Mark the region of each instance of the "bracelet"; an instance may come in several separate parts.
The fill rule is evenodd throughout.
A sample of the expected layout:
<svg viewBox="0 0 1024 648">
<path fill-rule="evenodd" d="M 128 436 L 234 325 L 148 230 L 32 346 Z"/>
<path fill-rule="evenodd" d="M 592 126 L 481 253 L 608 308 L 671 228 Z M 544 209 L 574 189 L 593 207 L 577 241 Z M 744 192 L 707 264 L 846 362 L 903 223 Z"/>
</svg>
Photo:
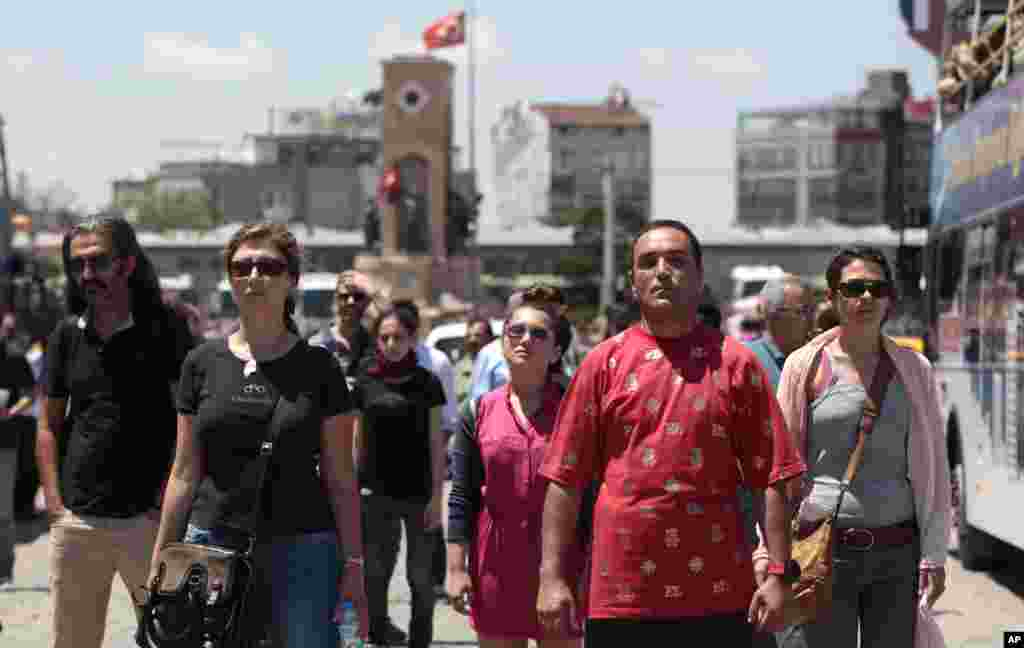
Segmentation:
<svg viewBox="0 0 1024 648">
<path fill-rule="evenodd" d="M 362 567 L 366 564 L 363 556 L 350 556 L 345 558 L 345 566 L 350 566 L 348 565 Z"/>
</svg>

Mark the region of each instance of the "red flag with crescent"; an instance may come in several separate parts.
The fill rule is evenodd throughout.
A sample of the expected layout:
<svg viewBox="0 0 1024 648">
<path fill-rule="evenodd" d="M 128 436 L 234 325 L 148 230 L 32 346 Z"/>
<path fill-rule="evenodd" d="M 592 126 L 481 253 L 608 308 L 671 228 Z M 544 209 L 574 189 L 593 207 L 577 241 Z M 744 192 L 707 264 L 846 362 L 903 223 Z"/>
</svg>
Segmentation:
<svg viewBox="0 0 1024 648">
<path fill-rule="evenodd" d="M 378 188 L 378 204 L 384 204 L 393 202 L 400 189 L 400 183 L 398 171 L 393 167 L 388 167 L 380 176 Z"/>
<path fill-rule="evenodd" d="M 461 11 L 450 14 L 431 23 L 423 32 L 424 44 L 428 50 L 454 46 L 465 43 L 466 38 L 465 23 L 465 12 Z"/>
</svg>

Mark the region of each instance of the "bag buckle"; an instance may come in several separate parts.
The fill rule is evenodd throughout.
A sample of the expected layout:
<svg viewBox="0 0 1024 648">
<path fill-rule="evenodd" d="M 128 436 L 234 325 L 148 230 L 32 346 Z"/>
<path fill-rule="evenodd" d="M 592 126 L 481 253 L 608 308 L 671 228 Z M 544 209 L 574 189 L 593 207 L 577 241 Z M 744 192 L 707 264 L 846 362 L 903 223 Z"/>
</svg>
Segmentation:
<svg viewBox="0 0 1024 648">
<path fill-rule="evenodd" d="M 855 550 L 862 551 L 868 551 L 872 549 L 875 543 L 875 539 L 874 535 L 870 529 L 862 528 L 852 528 L 843 532 L 843 544 Z M 867 544 L 855 544 L 852 539 L 859 534 L 867 537 Z"/>
<path fill-rule="evenodd" d="M 268 456 L 272 454 L 273 447 L 273 443 L 269 441 L 265 441 L 261 443 L 259 452 L 260 456 Z"/>
</svg>

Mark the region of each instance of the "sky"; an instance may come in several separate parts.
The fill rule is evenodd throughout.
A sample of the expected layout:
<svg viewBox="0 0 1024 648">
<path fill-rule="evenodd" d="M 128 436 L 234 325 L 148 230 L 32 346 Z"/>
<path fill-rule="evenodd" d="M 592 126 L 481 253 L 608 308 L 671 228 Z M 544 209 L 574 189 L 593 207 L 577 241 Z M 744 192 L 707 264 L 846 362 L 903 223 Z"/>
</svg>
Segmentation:
<svg viewBox="0 0 1024 648">
<path fill-rule="evenodd" d="M 5 4 L 0 49 L 0 114 L 4 119 L 11 179 L 23 171 L 34 189 L 59 186 L 85 211 L 109 204 L 113 179 L 146 173 L 179 153 L 168 142 L 205 139 L 238 146 L 245 134 L 266 131 L 268 108 L 326 107 L 332 99 L 380 87 L 380 61 L 396 54 L 423 53 L 421 31 L 433 20 L 467 5 L 439 0 L 311 3 L 180 0 L 156 5 L 100 0 L 76 3 L 38 1 Z M 908 69 L 914 96 L 934 95 L 935 71 L 931 57 L 908 39 L 896 0 L 748 2 L 725 3 L 640 0 L 625 3 L 478 0 L 475 4 L 477 44 L 476 159 L 483 194 L 482 220 L 494 218 L 486 196 L 492 181 L 489 130 L 502 106 L 518 101 L 599 101 L 613 82 L 622 83 L 653 123 L 654 218 L 676 218 L 698 225 L 734 218 L 734 131 L 737 111 L 821 99 L 861 89 L 867 70 L 880 67 Z M 469 136 L 465 46 L 434 52 L 456 64 L 456 145 L 464 147 Z"/>
</svg>

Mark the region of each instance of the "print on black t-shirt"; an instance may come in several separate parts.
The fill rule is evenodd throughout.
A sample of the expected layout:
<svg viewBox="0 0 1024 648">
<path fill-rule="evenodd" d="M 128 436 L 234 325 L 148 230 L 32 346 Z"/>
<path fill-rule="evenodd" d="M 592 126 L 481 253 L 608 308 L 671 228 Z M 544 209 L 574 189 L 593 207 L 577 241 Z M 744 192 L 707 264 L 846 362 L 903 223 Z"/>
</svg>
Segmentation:
<svg viewBox="0 0 1024 648">
<path fill-rule="evenodd" d="M 432 487 L 430 433 L 430 409 L 444 405 L 446 401 L 442 385 L 435 375 L 422 367 L 417 367 L 409 379 L 401 383 L 390 383 L 364 372 L 360 374 L 352 397 L 362 414 L 367 427 L 363 435 L 366 448 L 363 462 L 359 467 L 360 486 L 379 494 L 402 498 L 413 497 L 430 497 Z"/>
</svg>

